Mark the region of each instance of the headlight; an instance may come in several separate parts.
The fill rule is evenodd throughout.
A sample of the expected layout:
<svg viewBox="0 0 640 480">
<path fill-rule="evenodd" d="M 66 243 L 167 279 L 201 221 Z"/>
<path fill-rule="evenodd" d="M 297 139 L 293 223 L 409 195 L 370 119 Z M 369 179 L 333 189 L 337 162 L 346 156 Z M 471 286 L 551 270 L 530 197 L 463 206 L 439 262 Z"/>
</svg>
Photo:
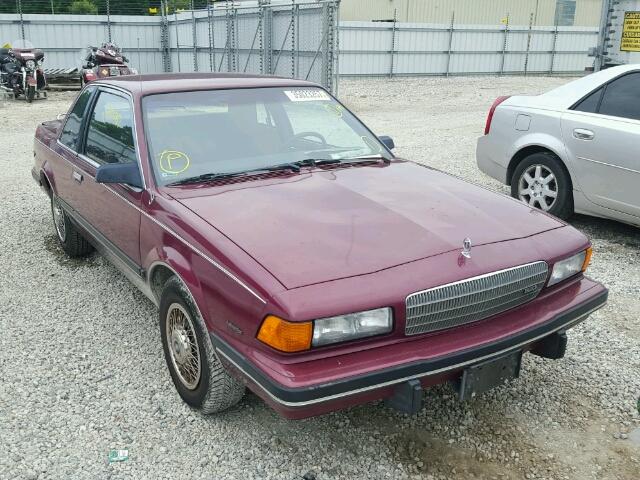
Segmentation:
<svg viewBox="0 0 640 480">
<path fill-rule="evenodd" d="M 26 63 L 26 67 L 29 69 L 34 70 L 36 67 L 36 62 L 33 60 L 27 60 Z"/>
<path fill-rule="evenodd" d="M 312 322 L 289 322 L 273 315 L 267 316 L 261 326 L 257 336 L 258 340 L 278 350 L 285 352 L 300 352 L 314 347 L 363 338 L 391 332 L 393 322 L 391 308 L 381 308 L 373 310 L 319 319 Z"/>
<path fill-rule="evenodd" d="M 556 284 L 570 277 L 586 270 L 590 262 L 592 251 L 591 246 L 588 249 L 564 260 L 559 261 L 554 264 L 550 278 L 548 282 L 548 286 Z"/>
<path fill-rule="evenodd" d="M 312 346 L 318 346 L 346 341 L 390 332 L 392 327 L 392 316 L 390 307 L 373 310 L 315 320 L 314 324 Z"/>
</svg>

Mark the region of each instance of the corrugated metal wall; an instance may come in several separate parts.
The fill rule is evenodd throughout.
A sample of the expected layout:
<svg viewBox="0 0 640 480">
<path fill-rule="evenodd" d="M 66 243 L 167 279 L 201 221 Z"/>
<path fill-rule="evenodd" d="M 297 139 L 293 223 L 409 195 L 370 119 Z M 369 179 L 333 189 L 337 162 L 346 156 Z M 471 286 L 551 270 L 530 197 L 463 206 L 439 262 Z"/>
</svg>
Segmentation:
<svg viewBox="0 0 640 480">
<path fill-rule="evenodd" d="M 593 59 L 587 56 L 588 49 L 596 45 L 598 40 L 598 29 L 581 27 L 533 27 L 530 31 L 528 25 L 490 26 L 455 24 L 453 31 L 445 24 L 396 23 L 366 22 L 340 22 L 340 74 L 347 76 L 500 74 L 538 73 L 561 74 L 575 74 L 584 72 L 586 66 L 593 66 Z"/>
<path fill-rule="evenodd" d="M 341 19 L 347 21 L 393 20 L 394 9 L 397 13 L 397 22 L 449 23 L 453 11 L 459 23 L 489 25 L 498 24 L 508 15 L 512 24 L 528 25 L 533 12 L 535 25 L 554 25 L 556 0 L 341 0 Z M 599 26 L 602 0 L 577 0 L 574 26 Z"/>
</svg>

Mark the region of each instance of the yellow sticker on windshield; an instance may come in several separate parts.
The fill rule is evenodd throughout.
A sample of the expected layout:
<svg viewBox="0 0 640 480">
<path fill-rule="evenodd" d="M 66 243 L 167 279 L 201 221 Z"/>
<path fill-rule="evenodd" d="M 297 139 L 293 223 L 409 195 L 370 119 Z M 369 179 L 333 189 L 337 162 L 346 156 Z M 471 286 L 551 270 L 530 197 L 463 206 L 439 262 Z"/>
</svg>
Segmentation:
<svg viewBox="0 0 640 480">
<path fill-rule="evenodd" d="M 342 106 L 338 104 L 326 104 L 325 103 L 324 108 L 331 113 L 335 114 L 338 118 L 341 118 L 343 114 L 343 110 L 344 110 Z"/>
<path fill-rule="evenodd" d="M 159 154 L 159 165 L 161 170 L 165 173 L 174 175 L 179 174 L 187 170 L 190 165 L 190 159 L 185 153 L 173 150 L 165 150 Z"/>
</svg>

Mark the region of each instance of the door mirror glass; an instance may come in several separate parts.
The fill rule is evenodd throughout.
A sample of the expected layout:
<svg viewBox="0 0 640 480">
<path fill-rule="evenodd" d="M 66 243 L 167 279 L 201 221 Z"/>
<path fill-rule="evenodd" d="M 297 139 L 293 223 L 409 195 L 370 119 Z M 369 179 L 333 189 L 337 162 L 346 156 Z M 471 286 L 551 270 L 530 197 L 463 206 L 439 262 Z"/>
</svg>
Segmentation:
<svg viewBox="0 0 640 480">
<path fill-rule="evenodd" d="M 96 182 L 106 184 L 114 183 L 125 184 L 137 188 L 143 188 L 140 172 L 137 163 L 129 162 L 131 163 L 120 163 L 104 164 L 99 167 L 96 172 Z"/>
<path fill-rule="evenodd" d="M 379 138 L 380 142 L 384 144 L 389 150 L 393 150 L 395 148 L 395 144 L 393 139 L 391 137 L 387 136 L 381 136 L 377 138 Z"/>
</svg>

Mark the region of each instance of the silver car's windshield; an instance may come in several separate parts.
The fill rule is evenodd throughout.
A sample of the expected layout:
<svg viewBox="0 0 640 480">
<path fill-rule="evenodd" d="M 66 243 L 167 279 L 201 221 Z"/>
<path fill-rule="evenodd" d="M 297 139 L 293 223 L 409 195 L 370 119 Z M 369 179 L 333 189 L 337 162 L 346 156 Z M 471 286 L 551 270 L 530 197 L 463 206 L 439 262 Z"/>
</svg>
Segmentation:
<svg viewBox="0 0 640 480">
<path fill-rule="evenodd" d="M 151 160 L 158 184 L 164 185 L 203 175 L 253 171 L 285 164 L 310 160 L 338 161 L 370 156 L 388 158 L 390 154 L 379 141 L 348 110 L 322 89 L 310 87 L 278 87 L 167 93 L 148 96 L 143 99 L 144 123 Z"/>
</svg>

